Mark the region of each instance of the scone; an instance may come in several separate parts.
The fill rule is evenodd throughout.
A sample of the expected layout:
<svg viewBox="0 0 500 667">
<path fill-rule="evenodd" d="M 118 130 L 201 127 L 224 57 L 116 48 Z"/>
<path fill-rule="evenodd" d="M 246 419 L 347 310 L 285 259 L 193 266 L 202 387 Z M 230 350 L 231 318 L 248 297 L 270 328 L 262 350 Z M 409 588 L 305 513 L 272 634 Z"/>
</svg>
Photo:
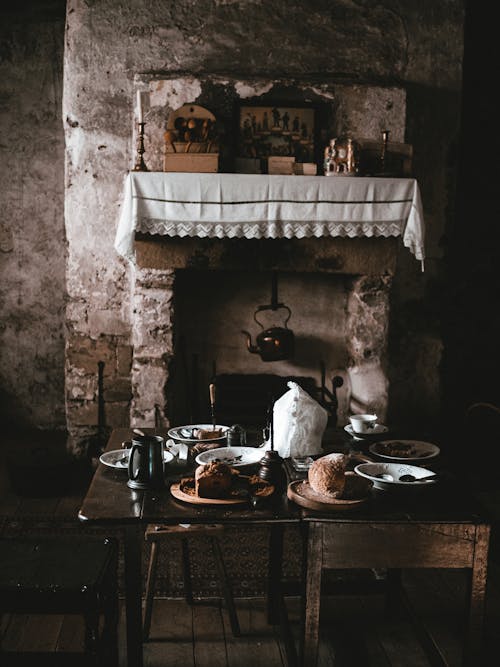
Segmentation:
<svg viewBox="0 0 500 667">
<path fill-rule="evenodd" d="M 221 498 L 228 497 L 231 489 L 233 475 L 238 473 L 222 462 L 211 462 L 211 463 L 199 466 L 195 471 L 195 492 L 197 496 L 205 498 Z"/>
<path fill-rule="evenodd" d="M 334 498 L 340 498 L 344 492 L 345 482 L 345 474 L 347 459 L 342 453 L 333 453 L 324 456 L 314 461 L 311 465 L 308 472 L 308 480 L 311 487 L 315 492 Z"/>
</svg>

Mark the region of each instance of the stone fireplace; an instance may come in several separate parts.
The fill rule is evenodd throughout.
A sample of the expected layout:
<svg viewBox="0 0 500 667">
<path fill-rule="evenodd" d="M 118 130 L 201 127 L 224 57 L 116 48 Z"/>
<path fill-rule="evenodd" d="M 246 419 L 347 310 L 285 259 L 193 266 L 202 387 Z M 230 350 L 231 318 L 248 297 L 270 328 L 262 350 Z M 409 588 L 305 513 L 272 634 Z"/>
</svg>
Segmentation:
<svg viewBox="0 0 500 667">
<path fill-rule="evenodd" d="M 163 427 L 202 418 L 208 406 L 208 384 L 216 374 L 299 376 L 311 379 L 319 392 L 323 385 L 332 390 L 332 378 L 338 374 L 345 381 L 339 392 L 339 424 L 345 424 L 350 411 L 373 410 L 384 420 L 388 402 L 387 352 L 390 290 L 402 244 L 399 232 L 378 235 L 348 233 L 315 238 L 315 234 L 282 233 L 276 238 L 207 238 L 197 233 L 163 236 L 153 227 L 134 230 L 134 263 L 123 261 L 123 275 L 118 284 L 111 276 L 113 261 L 97 277 L 94 303 L 88 304 L 81 298 L 79 282 L 71 268 L 78 268 L 82 251 L 76 233 L 79 222 L 69 232 L 70 256 L 66 385 L 67 420 L 75 451 L 86 446 L 89 436 L 115 426 Z M 211 109 L 225 128 L 227 152 L 221 155 L 220 171 L 231 172 L 231 140 L 235 107 L 246 99 L 309 101 L 318 106 L 324 136 L 319 138 L 318 154 L 322 152 L 322 139 L 344 133 L 379 138 L 381 127 L 390 127 L 392 141 L 404 141 L 406 105 L 402 88 L 370 85 L 317 85 L 294 81 L 244 81 L 232 79 L 186 77 L 171 79 L 137 75 L 130 107 L 134 108 L 139 90 L 146 124 L 144 157 L 152 176 L 162 171 L 164 148 L 163 136 L 169 112 L 194 101 Z M 257 306 L 270 302 L 271 273 L 279 275 L 279 298 L 293 311 L 289 324 L 297 339 L 294 360 L 268 363 L 248 351 L 241 330 L 249 330 L 254 337 L 259 331 L 252 317 Z M 123 180 L 115 198 L 105 202 L 109 216 L 115 218 L 125 208 Z M 66 194 L 69 217 L 82 206 L 77 189 L 69 187 Z M 79 149 L 75 132 L 68 136 L 69 155 Z M 94 256 L 101 254 L 98 246 L 91 246 Z M 131 143 L 130 162 L 136 161 Z M 133 122 L 130 136 L 137 139 Z M 103 278 L 108 292 L 98 285 Z M 308 177 L 296 176 L 295 184 Z"/>
<path fill-rule="evenodd" d="M 144 236 L 137 243 L 138 264 L 135 270 L 131 422 L 138 426 L 147 426 L 199 422 L 208 417 L 208 384 L 219 374 L 274 374 L 284 377 L 302 376 L 313 379 L 319 391 L 322 381 L 321 372 L 324 367 L 327 388 L 331 390 L 333 376 L 341 376 L 345 385 L 338 391 L 340 424 L 345 424 L 350 411 L 376 411 L 383 419 L 387 409 L 387 380 L 386 358 L 389 317 L 389 294 L 396 263 L 398 241 L 394 239 L 345 239 L 261 240 L 148 239 Z M 248 351 L 242 329 L 257 335 L 259 329 L 252 317 L 257 306 L 269 303 L 272 271 L 278 274 L 280 300 L 290 307 L 292 314 L 288 325 L 295 333 L 295 354 L 292 360 L 267 362 Z M 283 323 L 284 314 L 279 311 L 260 314 L 264 326 Z"/>
</svg>

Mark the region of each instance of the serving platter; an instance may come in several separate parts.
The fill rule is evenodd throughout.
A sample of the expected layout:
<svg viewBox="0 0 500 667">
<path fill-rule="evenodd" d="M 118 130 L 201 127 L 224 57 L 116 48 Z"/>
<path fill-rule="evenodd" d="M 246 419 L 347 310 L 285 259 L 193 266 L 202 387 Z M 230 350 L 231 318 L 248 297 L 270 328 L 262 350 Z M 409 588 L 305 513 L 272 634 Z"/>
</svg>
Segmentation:
<svg viewBox="0 0 500 667">
<path fill-rule="evenodd" d="M 440 454 L 440 448 L 436 445 L 428 442 L 415 440 L 384 440 L 374 443 L 369 447 L 369 451 L 376 456 L 386 460 L 406 462 L 416 462 L 434 458 Z"/>
<path fill-rule="evenodd" d="M 288 485 L 287 492 L 288 499 L 291 500 L 299 505 L 310 509 L 322 511 L 345 511 L 352 510 L 366 503 L 369 497 L 369 493 L 364 497 L 357 499 L 338 499 L 329 497 L 314 491 L 307 480 L 295 480 Z"/>
<path fill-rule="evenodd" d="M 247 486 L 248 494 L 236 495 L 226 498 L 207 498 L 196 496 L 194 489 L 194 478 L 187 478 L 178 483 L 172 484 L 170 490 L 173 497 L 187 503 L 199 505 L 236 505 L 248 503 L 252 492 L 259 498 L 266 498 L 274 493 L 275 487 L 268 482 L 264 480 L 259 479 L 258 484 L 252 484 L 250 477 L 238 475 L 236 484 L 243 488 Z M 235 488 L 235 494 L 239 490 Z"/>
<path fill-rule="evenodd" d="M 108 452 L 104 452 L 100 457 L 100 462 L 109 467 L 127 470 L 130 452 L 130 449 L 125 448 L 123 449 L 113 450 Z M 163 454 L 164 463 L 169 463 L 174 459 L 174 455 L 168 451 L 164 451 Z"/>
</svg>

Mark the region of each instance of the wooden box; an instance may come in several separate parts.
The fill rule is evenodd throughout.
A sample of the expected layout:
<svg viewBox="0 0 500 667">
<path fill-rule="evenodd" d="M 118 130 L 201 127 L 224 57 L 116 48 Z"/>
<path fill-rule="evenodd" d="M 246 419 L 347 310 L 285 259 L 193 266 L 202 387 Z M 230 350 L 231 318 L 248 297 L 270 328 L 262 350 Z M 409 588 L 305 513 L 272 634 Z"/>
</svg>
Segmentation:
<svg viewBox="0 0 500 667">
<path fill-rule="evenodd" d="M 290 175 L 294 173 L 294 168 L 295 158 L 286 156 L 270 156 L 268 159 L 268 174 L 281 174 Z"/>
<path fill-rule="evenodd" d="M 219 153 L 166 153 L 164 159 L 164 171 L 169 172 L 211 173 L 217 173 L 218 169 L 218 163 Z"/>
</svg>

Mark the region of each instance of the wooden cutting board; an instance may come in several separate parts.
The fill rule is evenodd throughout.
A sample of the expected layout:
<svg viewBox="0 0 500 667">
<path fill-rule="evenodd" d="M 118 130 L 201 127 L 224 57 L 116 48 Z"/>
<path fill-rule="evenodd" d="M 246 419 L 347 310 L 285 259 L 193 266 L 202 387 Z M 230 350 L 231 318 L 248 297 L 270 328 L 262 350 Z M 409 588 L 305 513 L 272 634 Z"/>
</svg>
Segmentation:
<svg viewBox="0 0 500 667">
<path fill-rule="evenodd" d="M 367 502 L 369 495 L 363 498 L 357 499 L 342 499 L 330 498 L 322 494 L 316 493 L 310 486 L 308 481 L 297 480 L 288 484 L 287 495 L 288 499 L 305 508 L 322 511 L 345 511 L 352 510 L 362 505 Z"/>
<path fill-rule="evenodd" d="M 231 505 L 244 504 L 249 502 L 248 496 L 215 499 L 217 498 L 206 498 L 200 497 L 194 494 L 187 493 L 180 488 L 180 483 L 171 484 L 170 490 L 172 495 L 177 499 L 191 504 L 206 505 Z M 275 487 L 264 480 L 259 480 L 258 486 L 264 488 L 260 488 L 255 494 L 257 498 L 264 498 L 268 497 L 274 493 Z M 249 479 L 247 476 L 239 475 L 237 477 L 238 483 L 244 483 Z"/>
<path fill-rule="evenodd" d="M 218 499 L 204 498 L 186 493 L 181 490 L 178 483 L 171 485 L 170 490 L 173 497 L 184 502 L 201 505 L 227 505 L 244 504 L 248 502 L 248 498 L 238 498 Z"/>
</svg>

